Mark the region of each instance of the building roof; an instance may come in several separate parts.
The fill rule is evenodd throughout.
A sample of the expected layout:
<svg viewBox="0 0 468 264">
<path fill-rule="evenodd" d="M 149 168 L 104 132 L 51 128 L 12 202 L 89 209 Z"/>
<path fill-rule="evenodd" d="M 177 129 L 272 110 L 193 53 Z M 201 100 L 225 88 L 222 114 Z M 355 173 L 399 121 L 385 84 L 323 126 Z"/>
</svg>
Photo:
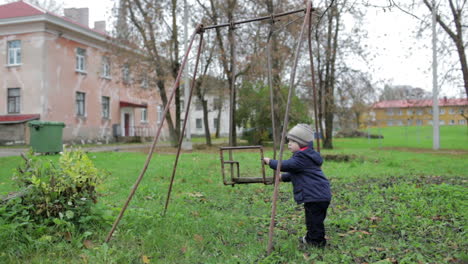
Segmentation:
<svg viewBox="0 0 468 264">
<path fill-rule="evenodd" d="M 23 17 L 39 15 L 47 13 L 45 11 L 31 5 L 27 3 L 22 1 L 17 1 L 19 2 L 15 2 L 3 5 L 0 5 L 0 19 L 12 18 L 17 17 Z"/>
<path fill-rule="evenodd" d="M 371 107 L 375 109 L 390 108 L 398 108 L 421 107 L 428 107 L 432 106 L 433 100 L 431 99 L 427 99 L 425 100 L 398 100 L 382 101 L 376 103 Z M 444 98 L 439 100 L 439 106 L 468 106 L 468 99 L 464 98 L 450 99 Z"/>
<path fill-rule="evenodd" d="M 40 115 L 38 114 L 25 114 L 23 115 L 0 115 L 0 124 L 6 124 L 23 123 L 32 120 L 40 119 Z"/>
<path fill-rule="evenodd" d="M 83 25 L 73 20 L 66 17 L 55 14 L 47 11 L 41 8 L 28 3 L 24 1 L 19 1 L 7 4 L 0 5 L 0 22 L 4 19 L 8 21 L 10 19 L 16 19 L 20 18 L 33 17 L 37 16 L 44 15 L 44 19 L 49 21 L 53 23 L 64 23 L 69 28 L 77 31 L 86 32 L 90 32 L 96 36 L 108 38 L 108 35 L 102 32 L 95 30 L 91 28 L 86 25 Z"/>
</svg>

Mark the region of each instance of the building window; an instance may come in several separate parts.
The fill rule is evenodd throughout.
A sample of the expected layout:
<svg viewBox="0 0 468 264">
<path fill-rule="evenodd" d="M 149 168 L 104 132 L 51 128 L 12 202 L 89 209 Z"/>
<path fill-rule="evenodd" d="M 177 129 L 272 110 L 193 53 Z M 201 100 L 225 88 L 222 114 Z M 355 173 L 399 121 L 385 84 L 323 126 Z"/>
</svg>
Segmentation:
<svg viewBox="0 0 468 264">
<path fill-rule="evenodd" d="M 11 114 L 16 113 L 20 113 L 20 88 L 8 88 L 8 96 L 7 100 L 8 108 L 8 113 Z"/>
<path fill-rule="evenodd" d="M 393 109 L 387 109 L 386 114 L 390 116 L 393 115 Z"/>
<path fill-rule="evenodd" d="M 432 120 L 428 120 L 428 125 L 432 125 L 431 126 L 433 125 L 433 121 Z"/>
<path fill-rule="evenodd" d="M 466 124 L 466 120 L 459 120 L 458 124 L 459 122 L 459 125 L 465 125 Z"/>
<path fill-rule="evenodd" d="M 196 111 L 200 111 L 203 110 L 203 106 L 201 101 L 197 100 L 195 103 L 195 109 Z"/>
<path fill-rule="evenodd" d="M 402 110 L 398 110 L 398 114 L 399 116 L 403 115 L 403 111 Z"/>
<path fill-rule="evenodd" d="M 105 96 L 103 96 L 102 99 L 102 117 L 105 119 L 109 119 L 110 115 L 110 98 Z"/>
<path fill-rule="evenodd" d="M 413 115 L 413 110 L 407 110 L 407 115 Z"/>
<path fill-rule="evenodd" d="M 456 112 L 454 108 L 450 108 L 449 113 L 450 114 L 452 115 L 456 113 L 454 112 Z"/>
<path fill-rule="evenodd" d="M 110 58 L 105 56 L 103 57 L 102 58 L 102 77 L 107 78 L 111 78 L 111 71 Z"/>
<path fill-rule="evenodd" d="M 398 120 L 397 123 L 398 126 L 403 126 L 403 121 L 402 120 Z"/>
<path fill-rule="evenodd" d="M 432 115 L 433 114 L 433 110 L 432 109 L 428 109 L 428 114 Z"/>
<path fill-rule="evenodd" d="M 202 127 L 202 119 L 201 118 L 197 118 L 196 121 L 196 129 L 202 129 L 203 125 Z"/>
<path fill-rule="evenodd" d="M 445 109 L 443 108 L 441 109 L 440 110 L 439 115 L 444 114 L 445 114 Z"/>
<path fill-rule="evenodd" d="M 422 115 L 423 114 L 423 110 L 421 109 L 419 109 L 416 111 L 417 115 Z"/>
<path fill-rule="evenodd" d="M 451 125 L 455 125 L 455 120 L 450 120 L 449 123 Z"/>
<path fill-rule="evenodd" d="M 441 125 L 445 125 L 445 121 L 444 120 L 440 120 L 439 124 Z"/>
<path fill-rule="evenodd" d="M 387 126 L 393 126 L 393 122 L 394 121 L 391 120 L 387 121 Z"/>
<path fill-rule="evenodd" d="M 85 93 L 81 92 L 76 92 L 76 112 L 77 116 L 85 116 Z"/>
<path fill-rule="evenodd" d="M 219 119 L 215 118 L 213 120 L 213 127 L 216 129 L 218 125 L 218 120 Z"/>
<path fill-rule="evenodd" d="M 213 101 L 213 109 L 215 110 L 219 110 L 221 107 L 221 102 L 220 98 L 214 98 Z"/>
<path fill-rule="evenodd" d="M 407 121 L 407 125 L 410 126 L 414 125 L 413 124 L 413 120 L 409 119 Z"/>
<path fill-rule="evenodd" d="M 76 71 L 83 72 L 87 71 L 86 70 L 86 50 L 82 48 L 76 48 Z"/>
<path fill-rule="evenodd" d="M 416 125 L 420 126 L 420 124 L 421 126 L 423 122 L 421 121 L 423 120 L 418 120 L 420 119 L 416 120 Z"/>
<path fill-rule="evenodd" d="M 147 123 L 147 110 L 146 108 L 142 108 L 141 111 L 141 122 L 143 123 Z"/>
<path fill-rule="evenodd" d="M 182 97 L 179 102 L 180 108 L 182 112 L 185 112 L 185 101 Z"/>
<path fill-rule="evenodd" d="M 148 77 L 145 73 L 141 78 L 141 88 L 146 89 L 149 87 L 148 82 Z"/>
<path fill-rule="evenodd" d="M 8 55 L 7 64 L 10 65 L 17 65 L 21 64 L 21 40 L 15 40 L 11 41 L 8 41 Z"/>
<path fill-rule="evenodd" d="M 161 105 L 158 105 L 157 108 L 157 124 L 160 124 L 162 120 L 163 116 L 163 112 L 162 109 L 163 109 Z"/>
<path fill-rule="evenodd" d="M 124 83 L 130 83 L 130 65 L 126 63 L 126 64 L 123 65 L 122 74 L 122 78 Z"/>
</svg>

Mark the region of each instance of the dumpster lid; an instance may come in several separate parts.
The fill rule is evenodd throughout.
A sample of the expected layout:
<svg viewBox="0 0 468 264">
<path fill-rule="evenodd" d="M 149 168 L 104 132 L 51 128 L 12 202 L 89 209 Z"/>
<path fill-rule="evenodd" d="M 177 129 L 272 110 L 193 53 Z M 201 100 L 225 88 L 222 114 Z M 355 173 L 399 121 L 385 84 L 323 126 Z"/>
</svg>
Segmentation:
<svg viewBox="0 0 468 264">
<path fill-rule="evenodd" d="M 65 127 L 65 124 L 63 122 L 45 121 L 36 120 L 28 122 L 28 124 L 30 127 L 33 126 L 61 126 Z"/>
<path fill-rule="evenodd" d="M 22 115 L 0 115 L 0 124 L 6 124 L 23 123 L 32 120 L 39 119 L 41 115 L 37 114 L 24 114 Z"/>
</svg>

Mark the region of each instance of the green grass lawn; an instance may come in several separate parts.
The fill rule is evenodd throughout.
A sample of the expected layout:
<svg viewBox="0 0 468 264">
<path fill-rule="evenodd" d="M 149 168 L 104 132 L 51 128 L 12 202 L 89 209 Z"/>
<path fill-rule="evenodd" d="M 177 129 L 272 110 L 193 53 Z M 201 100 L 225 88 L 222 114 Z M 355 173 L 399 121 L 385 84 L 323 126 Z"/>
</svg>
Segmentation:
<svg viewBox="0 0 468 264">
<path fill-rule="evenodd" d="M 182 153 L 167 216 L 162 215 L 174 159 L 174 154 L 156 154 L 135 196 L 109 244 L 102 244 L 110 228 L 91 230 L 92 246 L 86 245 L 74 236 L 71 242 L 50 243 L 46 241 L 32 241 L 27 244 L 18 244 L 13 240 L 0 241 L 0 263 L 146 263 L 210 263 L 397 263 L 466 263 L 468 195 L 466 191 L 468 175 L 468 153 L 439 154 L 411 152 L 367 147 L 367 140 L 336 139 L 337 150 L 322 152 L 326 154 L 337 153 L 356 155 L 352 162 L 325 162 L 322 168 L 332 183 L 333 198 L 326 222 L 329 245 L 325 250 L 298 247 L 297 238 L 305 233 L 303 209 L 293 202 L 290 184 L 282 183 L 280 187 L 275 234 L 275 251 L 271 256 L 266 256 L 273 186 L 260 184 L 223 186 L 218 151 Z M 99 202 L 110 210 L 115 218 L 124 203 L 146 159 L 143 153 L 89 153 L 97 167 L 108 170 L 111 174 L 99 188 L 101 195 Z M 14 189 L 10 173 L 21 162 L 19 157 L 0 158 L 0 196 Z M 241 168 L 258 169 L 258 152 L 240 152 L 236 158 L 242 160 Z M 385 147 L 391 147 L 398 142 L 396 137 Z M 44 156 L 45 159 L 56 159 L 56 156 Z"/>
<path fill-rule="evenodd" d="M 375 128 L 362 131 L 375 135 L 383 135 L 384 139 L 372 139 L 362 138 L 358 139 L 340 138 L 334 138 L 334 145 L 338 148 L 375 148 L 396 147 L 419 148 L 428 148 L 432 149 L 433 143 L 433 130 L 432 126 L 401 126 L 397 127 Z M 440 126 L 440 149 L 459 149 L 468 150 L 468 127 L 465 125 L 459 125 L 455 126 Z"/>
</svg>

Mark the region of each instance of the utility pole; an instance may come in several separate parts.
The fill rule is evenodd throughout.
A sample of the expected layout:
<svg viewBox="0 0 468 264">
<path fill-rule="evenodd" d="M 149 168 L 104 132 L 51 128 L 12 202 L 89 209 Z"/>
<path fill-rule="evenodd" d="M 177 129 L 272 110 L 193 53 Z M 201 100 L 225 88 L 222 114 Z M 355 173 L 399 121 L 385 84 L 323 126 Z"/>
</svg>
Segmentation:
<svg viewBox="0 0 468 264">
<path fill-rule="evenodd" d="M 185 132 L 186 137 L 184 141 L 182 143 L 182 148 L 185 150 L 192 150 L 191 134 L 190 117 L 190 110 L 187 116 L 187 120 Z M 190 95 L 190 91 L 189 82 L 190 84 L 188 73 L 188 64 L 185 65 L 184 74 L 184 97 L 185 107 L 187 110 L 188 99 Z M 184 51 L 187 50 L 188 32 L 188 15 L 187 0 L 184 0 Z"/>
<path fill-rule="evenodd" d="M 432 41 L 433 61 L 432 65 L 433 71 L 433 106 L 432 110 L 433 118 L 433 149 L 437 151 L 440 147 L 440 140 L 439 119 L 439 108 L 438 91 L 437 68 L 437 38 L 436 25 L 437 23 L 436 19 L 437 15 L 436 0 L 432 0 Z"/>
</svg>

